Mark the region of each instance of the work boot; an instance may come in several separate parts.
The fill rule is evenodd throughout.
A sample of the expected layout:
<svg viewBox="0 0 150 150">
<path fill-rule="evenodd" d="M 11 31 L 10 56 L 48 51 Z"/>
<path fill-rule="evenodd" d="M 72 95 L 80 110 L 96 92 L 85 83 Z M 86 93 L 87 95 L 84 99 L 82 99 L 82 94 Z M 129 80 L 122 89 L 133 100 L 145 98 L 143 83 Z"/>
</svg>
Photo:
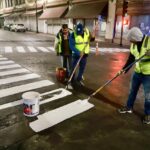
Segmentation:
<svg viewBox="0 0 150 150">
<path fill-rule="evenodd" d="M 119 109 L 118 108 L 118 112 L 122 114 L 127 113 L 132 113 L 134 111 L 132 109 L 127 107 L 126 105 L 125 107 L 123 107 Z"/>
<path fill-rule="evenodd" d="M 144 124 L 150 124 L 150 115 L 145 115 L 143 121 Z"/>
</svg>

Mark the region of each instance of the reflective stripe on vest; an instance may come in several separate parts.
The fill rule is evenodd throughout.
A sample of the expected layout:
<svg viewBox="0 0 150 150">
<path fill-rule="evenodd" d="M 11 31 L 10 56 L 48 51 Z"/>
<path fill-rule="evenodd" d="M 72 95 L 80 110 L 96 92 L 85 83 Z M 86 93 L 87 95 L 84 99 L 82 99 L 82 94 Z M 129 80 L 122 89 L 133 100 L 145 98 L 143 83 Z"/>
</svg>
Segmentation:
<svg viewBox="0 0 150 150">
<path fill-rule="evenodd" d="M 58 53 L 61 53 L 62 51 L 61 47 L 62 43 L 62 38 L 59 32 L 59 40 L 58 49 Z"/>
<path fill-rule="evenodd" d="M 139 59 L 140 57 L 146 53 L 146 51 L 150 49 L 150 37 L 146 36 L 145 35 L 144 41 L 143 41 L 140 53 L 139 52 L 136 44 L 131 44 L 130 50 L 132 55 L 133 54 L 135 58 L 135 59 Z M 135 72 L 140 73 L 147 75 L 150 75 L 150 56 L 145 56 L 141 61 L 136 63 L 135 70 Z"/>
<path fill-rule="evenodd" d="M 74 34 L 75 40 L 75 44 L 76 50 L 77 48 L 80 52 L 84 52 L 85 54 L 89 54 L 90 49 L 89 46 L 89 38 L 90 34 L 89 36 L 89 30 L 86 28 L 84 32 L 84 37 L 80 36 L 82 35 L 77 35 L 75 31 Z"/>
</svg>

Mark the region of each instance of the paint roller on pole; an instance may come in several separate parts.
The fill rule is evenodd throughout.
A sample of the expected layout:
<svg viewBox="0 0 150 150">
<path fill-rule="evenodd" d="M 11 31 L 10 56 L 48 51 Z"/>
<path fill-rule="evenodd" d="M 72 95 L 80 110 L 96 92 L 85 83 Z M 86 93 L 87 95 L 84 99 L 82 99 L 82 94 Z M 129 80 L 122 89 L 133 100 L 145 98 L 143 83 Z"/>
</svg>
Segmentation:
<svg viewBox="0 0 150 150">
<path fill-rule="evenodd" d="M 88 101 L 99 92 L 106 86 L 109 84 L 115 79 L 122 74 L 136 63 L 142 60 L 142 58 L 146 56 L 147 54 L 146 52 L 145 54 L 140 57 L 140 58 L 136 60 L 125 68 L 119 71 L 113 78 L 109 80 L 104 84 L 100 87 L 94 92 L 86 99 L 84 99 Z M 147 52 L 150 51 L 149 49 Z"/>
</svg>

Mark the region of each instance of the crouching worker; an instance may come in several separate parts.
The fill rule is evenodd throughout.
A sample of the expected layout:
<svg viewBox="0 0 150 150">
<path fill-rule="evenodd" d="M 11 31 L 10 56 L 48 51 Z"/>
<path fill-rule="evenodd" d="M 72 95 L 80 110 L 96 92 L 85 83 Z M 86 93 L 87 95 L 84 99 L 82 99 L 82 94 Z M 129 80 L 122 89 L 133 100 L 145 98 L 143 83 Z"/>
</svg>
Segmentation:
<svg viewBox="0 0 150 150">
<path fill-rule="evenodd" d="M 133 74 L 132 77 L 130 90 L 126 106 L 118 110 L 121 113 L 132 113 L 135 100 L 136 100 L 137 93 L 141 84 L 143 85 L 145 98 L 144 111 L 145 115 L 143 119 L 143 123 L 148 124 L 150 124 L 150 37 L 143 35 L 143 34 L 139 28 L 135 27 L 134 27 L 128 32 L 127 37 L 127 39 L 131 42 L 130 53 L 129 57 L 124 67 L 123 68 L 127 67 L 129 65 L 137 59 L 139 58 L 146 53 L 146 56 L 140 61 L 136 63 L 135 69 Z"/>
<path fill-rule="evenodd" d="M 79 71 L 77 76 L 75 79 L 75 75 L 72 79 L 72 82 L 73 84 L 76 83 L 80 86 L 84 86 L 84 85 L 82 81 L 83 74 L 86 66 L 87 60 L 87 58 L 90 52 L 90 41 L 94 41 L 95 39 L 95 34 L 91 35 L 91 34 L 87 28 L 84 28 L 82 24 L 81 23 L 77 24 L 74 31 L 70 36 L 69 41 L 70 47 L 72 51 L 72 71 L 73 71 L 77 64 L 81 56 L 82 58 L 79 64 Z"/>
<path fill-rule="evenodd" d="M 69 40 L 70 32 L 67 24 L 63 24 L 62 27 L 58 33 L 55 39 L 54 47 L 57 54 L 57 56 L 61 56 L 61 61 L 62 67 L 66 69 L 66 80 L 69 76 L 71 71 L 72 61 L 72 52 L 69 46 Z"/>
</svg>

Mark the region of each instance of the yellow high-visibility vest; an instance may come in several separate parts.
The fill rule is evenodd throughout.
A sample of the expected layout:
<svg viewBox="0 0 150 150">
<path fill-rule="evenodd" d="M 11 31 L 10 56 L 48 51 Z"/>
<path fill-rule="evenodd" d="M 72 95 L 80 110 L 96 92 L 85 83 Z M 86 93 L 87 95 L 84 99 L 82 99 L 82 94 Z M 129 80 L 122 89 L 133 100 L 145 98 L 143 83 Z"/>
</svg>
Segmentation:
<svg viewBox="0 0 150 150">
<path fill-rule="evenodd" d="M 140 53 L 139 52 L 136 44 L 132 43 L 130 49 L 131 54 L 134 55 L 135 59 L 138 59 L 143 55 L 149 50 L 150 50 L 150 37 L 146 36 L 145 35 L 144 41 L 143 41 Z M 137 62 L 135 68 L 135 72 L 144 74 L 145 75 L 150 75 L 150 56 L 145 56 L 141 61 Z"/>
<path fill-rule="evenodd" d="M 83 38 L 81 35 L 77 35 L 75 31 L 74 33 L 75 41 L 75 48 L 79 50 L 80 52 L 84 52 L 85 54 L 89 54 L 90 50 L 89 42 L 89 38 L 90 34 L 88 29 L 86 27 L 85 29 Z"/>
<path fill-rule="evenodd" d="M 62 51 L 61 47 L 62 43 L 62 38 L 59 32 L 59 38 L 58 49 L 58 53 L 61 53 Z"/>
</svg>

